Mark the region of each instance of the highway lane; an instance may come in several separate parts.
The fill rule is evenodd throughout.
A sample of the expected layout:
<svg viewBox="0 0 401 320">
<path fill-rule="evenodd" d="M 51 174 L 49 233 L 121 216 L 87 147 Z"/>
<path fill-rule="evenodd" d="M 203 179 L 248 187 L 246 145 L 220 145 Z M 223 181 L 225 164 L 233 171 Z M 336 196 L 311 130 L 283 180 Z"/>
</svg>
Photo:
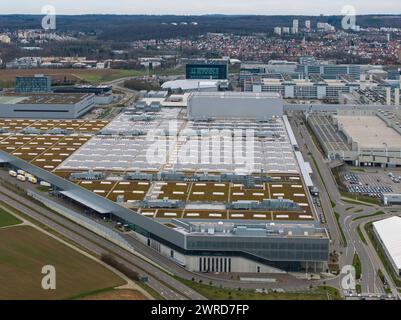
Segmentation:
<svg viewBox="0 0 401 320">
<path fill-rule="evenodd" d="M 120 261 L 125 263 L 129 262 L 129 266 L 142 275 L 150 277 L 148 285 L 158 292 L 167 299 L 174 300 L 181 300 L 187 297 L 196 300 L 203 300 L 205 298 L 193 290 L 168 275 L 159 269 L 142 260 L 136 256 L 119 247 L 84 228 L 30 201 L 24 197 L 20 196 L 1 186 L 0 187 L 0 200 L 6 203 L 27 215 L 62 234 L 93 252 L 97 254 L 112 252 L 121 257 Z"/>
</svg>

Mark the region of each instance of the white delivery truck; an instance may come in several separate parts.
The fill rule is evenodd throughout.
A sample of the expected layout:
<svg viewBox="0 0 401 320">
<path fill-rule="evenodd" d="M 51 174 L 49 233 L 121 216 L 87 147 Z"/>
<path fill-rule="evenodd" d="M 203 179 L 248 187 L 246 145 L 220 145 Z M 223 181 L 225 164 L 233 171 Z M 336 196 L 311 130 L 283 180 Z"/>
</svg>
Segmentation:
<svg viewBox="0 0 401 320">
<path fill-rule="evenodd" d="M 17 177 L 17 172 L 13 170 L 10 170 L 9 173 L 9 175 L 13 177 Z"/>
<path fill-rule="evenodd" d="M 29 179 L 27 180 L 33 184 L 37 184 L 37 182 L 38 182 L 36 177 L 31 176 L 28 178 Z"/>
<path fill-rule="evenodd" d="M 47 187 L 51 187 L 51 184 L 45 181 L 41 181 L 40 184 L 42 186 Z"/>
<path fill-rule="evenodd" d="M 26 177 L 23 175 L 17 175 L 17 179 L 20 181 L 25 182 L 26 181 Z"/>
</svg>

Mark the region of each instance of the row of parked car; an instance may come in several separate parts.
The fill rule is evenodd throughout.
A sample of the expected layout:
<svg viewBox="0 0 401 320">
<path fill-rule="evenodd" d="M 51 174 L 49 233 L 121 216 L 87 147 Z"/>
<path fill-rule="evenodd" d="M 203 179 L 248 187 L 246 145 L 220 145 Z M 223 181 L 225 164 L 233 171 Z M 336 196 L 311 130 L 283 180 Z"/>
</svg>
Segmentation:
<svg viewBox="0 0 401 320">
<path fill-rule="evenodd" d="M 354 174 L 350 173 L 344 175 L 344 179 L 348 182 L 353 183 L 353 184 L 360 183 L 358 176 Z"/>
<path fill-rule="evenodd" d="M 380 197 L 384 193 L 392 193 L 393 191 L 391 187 L 387 186 L 369 186 L 353 185 L 349 185 L 351 186 L 347 186 L 348 192 L 353 193 L 357 193 L 367 195 L 374 197 Z"/>
<path fill-rule="evenodd" d="M 325 217 L 322 211 L 323 210 L 318 210 L 318 214 L 320 222 L 324 224 L 327 222 Z M 313 202 L 316 206 L 320 208 L 321 207 L 321 203 L 319 197 L 313 197 Z"/>
<path fill-rule="evenodd" d="M 401 181 L 401 176 L 396 176 L 390 172 L 388 175 L 391 180 L 395 183 L 400 183 Z"/>
</svg>

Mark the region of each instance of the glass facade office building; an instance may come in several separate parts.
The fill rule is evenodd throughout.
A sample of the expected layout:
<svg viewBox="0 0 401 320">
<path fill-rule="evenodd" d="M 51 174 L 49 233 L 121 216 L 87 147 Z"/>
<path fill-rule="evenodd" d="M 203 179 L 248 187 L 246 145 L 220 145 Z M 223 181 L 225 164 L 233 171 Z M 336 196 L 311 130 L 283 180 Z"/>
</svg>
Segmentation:
<svg viewBox="0 0 401 320">
<path fill-rule="evenodd" d="M 218 63 L 208 63 L 204 64 L 186 64 L 186 79 L 213 80 L 224 80 L 228 79 L 228 64 L 226 63 L 216 64 Z"/>
<path fill-rule="evenodd" d="M 46 76 L 38 75 L 31 77 L 25 77 L 21 76 L 16 78 L 16 83 L 15 92 L 18 93 L 47 93 L 51 92 L 51 78 Z"/>
</svg>

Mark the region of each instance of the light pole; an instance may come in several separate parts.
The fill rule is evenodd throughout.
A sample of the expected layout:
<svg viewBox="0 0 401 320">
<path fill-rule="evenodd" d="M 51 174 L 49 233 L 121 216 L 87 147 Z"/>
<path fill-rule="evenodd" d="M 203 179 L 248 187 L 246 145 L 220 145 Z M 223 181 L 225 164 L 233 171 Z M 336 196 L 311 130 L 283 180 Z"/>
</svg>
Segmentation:
<svg viewBox="0 0 401 320">
<path fill-rule="evenodd" d="M 388 145 L 385 141 L 383 144 L 385 146 L 386 158 L 388 158 Z"/>
</svg>

